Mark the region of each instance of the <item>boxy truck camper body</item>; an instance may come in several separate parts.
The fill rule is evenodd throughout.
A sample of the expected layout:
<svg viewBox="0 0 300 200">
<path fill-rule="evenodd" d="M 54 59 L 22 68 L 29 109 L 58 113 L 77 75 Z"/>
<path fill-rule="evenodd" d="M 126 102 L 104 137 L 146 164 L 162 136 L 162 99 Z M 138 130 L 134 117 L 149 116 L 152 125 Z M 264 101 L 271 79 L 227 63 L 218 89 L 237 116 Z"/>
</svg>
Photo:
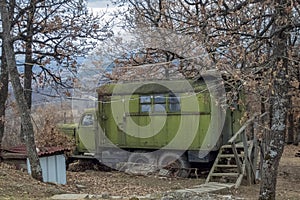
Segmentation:
<svg viewBox="0 0 300 200">
<path fill-rule="evenodd" d="M 203 79 L 191 82 L 184 80 L 176 80 L 154 81 L 108 84 L 97 89 L 99 101 L 96 116 L 98 124 L 96 137 L 96 156 L 101 161 L 112 166 L 120 162 L 132 161 L 130 158 L 132 152 L 154 152 L 156 162 L 167 153 L 180 153 L 188 163 L 207 163 L 214 160 L 216 151 L 240 128 L 239 121 L 242 112 L 238 109 L 233 110 L 221 108 L 221 104 L 217 102 L 212 103 L 212 97 Z M 222 118 L 224 118 L 224 125 Z"/>
</svg>

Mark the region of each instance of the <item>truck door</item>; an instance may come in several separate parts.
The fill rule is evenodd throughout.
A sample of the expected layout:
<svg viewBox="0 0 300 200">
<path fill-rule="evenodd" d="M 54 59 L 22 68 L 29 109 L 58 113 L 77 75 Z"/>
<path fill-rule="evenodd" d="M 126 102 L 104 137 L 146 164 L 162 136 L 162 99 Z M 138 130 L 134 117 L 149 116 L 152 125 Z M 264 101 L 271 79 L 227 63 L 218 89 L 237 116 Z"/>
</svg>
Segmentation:
<svg viewBox="0 0 300 200">
<path fill-rule="evenodd" d="M 85 113 L 81 118 L 78 129 L 78 133 L 79 145 L 78 143 L 79 152 L 88 153 L 95 153 L 95 140 L 96 126 L 97 124 L 95 120 L 96 120 L 95 113 Z"/>
</svg>

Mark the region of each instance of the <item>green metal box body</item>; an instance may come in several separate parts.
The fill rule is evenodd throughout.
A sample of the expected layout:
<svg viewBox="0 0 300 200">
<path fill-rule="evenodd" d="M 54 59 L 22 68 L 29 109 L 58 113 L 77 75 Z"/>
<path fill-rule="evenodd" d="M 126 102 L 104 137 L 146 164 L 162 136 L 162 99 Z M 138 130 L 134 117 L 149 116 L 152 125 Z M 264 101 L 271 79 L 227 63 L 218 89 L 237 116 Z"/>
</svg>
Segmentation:
<svg viewBox="0 0 300 200">
<path fill-rule="evenodd" d="M 155 150 L 163 148 L 165 149 L 186 151 L 191 150 L 218 150 L 221 145 L 227 142 L 230 137 L 238 130 L 239 126 L 238 119 L 240 118 L 241 112 L 237 109 L 234 111 L 227 109 L 220 111 L 224 113 L 212 116 L 212 109 L 211 96 L 204 81 L 189 83 L 189 87 L 184 80 L 178 80 L 176 81 L 150 82 L 141 84 L 140 82 L 104 85 L 98 89 L 99 101 L 97 117 L 99 124 L 99 131 L 102 133 L 98 139 L 98 145 L 102 147 L 110 147 L 111 143 L 122 149 L 144 149 Z M 224 124 L 220 118 L 224 117 Z"/>
</svg>

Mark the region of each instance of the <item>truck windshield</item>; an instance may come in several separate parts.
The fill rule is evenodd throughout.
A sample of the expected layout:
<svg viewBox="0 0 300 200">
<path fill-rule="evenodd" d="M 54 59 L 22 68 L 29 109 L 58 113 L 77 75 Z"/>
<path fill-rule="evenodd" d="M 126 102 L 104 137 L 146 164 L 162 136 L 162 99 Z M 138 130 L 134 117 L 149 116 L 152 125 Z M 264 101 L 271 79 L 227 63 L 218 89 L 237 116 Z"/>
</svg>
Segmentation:
<svg viewBox="0 0 300 200">
<path fill-rule="evenodd" d="M 94 115 L 92 114 L 85 114 L 82 119 L 81 125 L 82 124 L 84 126 L 89 126 L 93 125 L 94 119 Z"/>
</svg>

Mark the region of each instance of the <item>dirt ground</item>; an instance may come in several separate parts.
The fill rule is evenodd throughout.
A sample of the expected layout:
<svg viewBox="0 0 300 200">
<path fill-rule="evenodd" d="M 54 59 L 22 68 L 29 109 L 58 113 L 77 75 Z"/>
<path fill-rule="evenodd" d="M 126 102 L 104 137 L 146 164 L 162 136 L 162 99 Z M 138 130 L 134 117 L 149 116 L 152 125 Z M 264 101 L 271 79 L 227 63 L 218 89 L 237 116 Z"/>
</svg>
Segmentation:
<svg viewBox="0 0 300 200">
<path fill-rule="evenodd" d="M 53 194 L 70 193 L 77 193 L 100 194 L 107 197 L 112 196 L 123 196 L 126 200 L 130 196 L 135 195 L 140 196 L 150 194 L 156 194 L 172 190 L 190 187 L 201 184 L 205 181 L 205 177 L 189 179 L 169 178 L 153 176 L 148 177 L 144 176 L 136 176 L 114 171 L 110 172 L 96 171 L 88 170 L 84 172 L 67 172 L 67 185 L 58 185 L 39 182 L 28 176 L 26 172 L 15 170 L 14 167 L 1 163 L 0 166 L 0 199 L 49 199 Z M 286 146 L 280 165 L 277 187 L 277 199 L 288 200 L 286 199 L 296 200 L 300 199 L 300 157 L 295 157 L 295 153 L 300 149 L 300 147 L 290 146 Z M 217 196 L 224 197 L 219 199 L 257 199 L 259 191 L 259 184 L 250 186 L 242 186 L 236 190 L 224 191 Z M 204 199 L 217 199 L 210 195 L 210 198 Z M 188 196 L 186 199 L 190 199 Z"/>
<path fill-rule="evenodd" d="M 295 157 L 295 153 L 300 150 L 300 146 L 287 145 L 285 147 L 283 155 L 280 161 L 280 163 L 277 180 L 276 195 L 277 200 L 300 200 L 300 157 Z M 246 199 L 257 199 L 259 192 L 259 184 L 251 186 L 242 186 L 235 192 L 238 196 L 243 197 Z"/>
</svg>

